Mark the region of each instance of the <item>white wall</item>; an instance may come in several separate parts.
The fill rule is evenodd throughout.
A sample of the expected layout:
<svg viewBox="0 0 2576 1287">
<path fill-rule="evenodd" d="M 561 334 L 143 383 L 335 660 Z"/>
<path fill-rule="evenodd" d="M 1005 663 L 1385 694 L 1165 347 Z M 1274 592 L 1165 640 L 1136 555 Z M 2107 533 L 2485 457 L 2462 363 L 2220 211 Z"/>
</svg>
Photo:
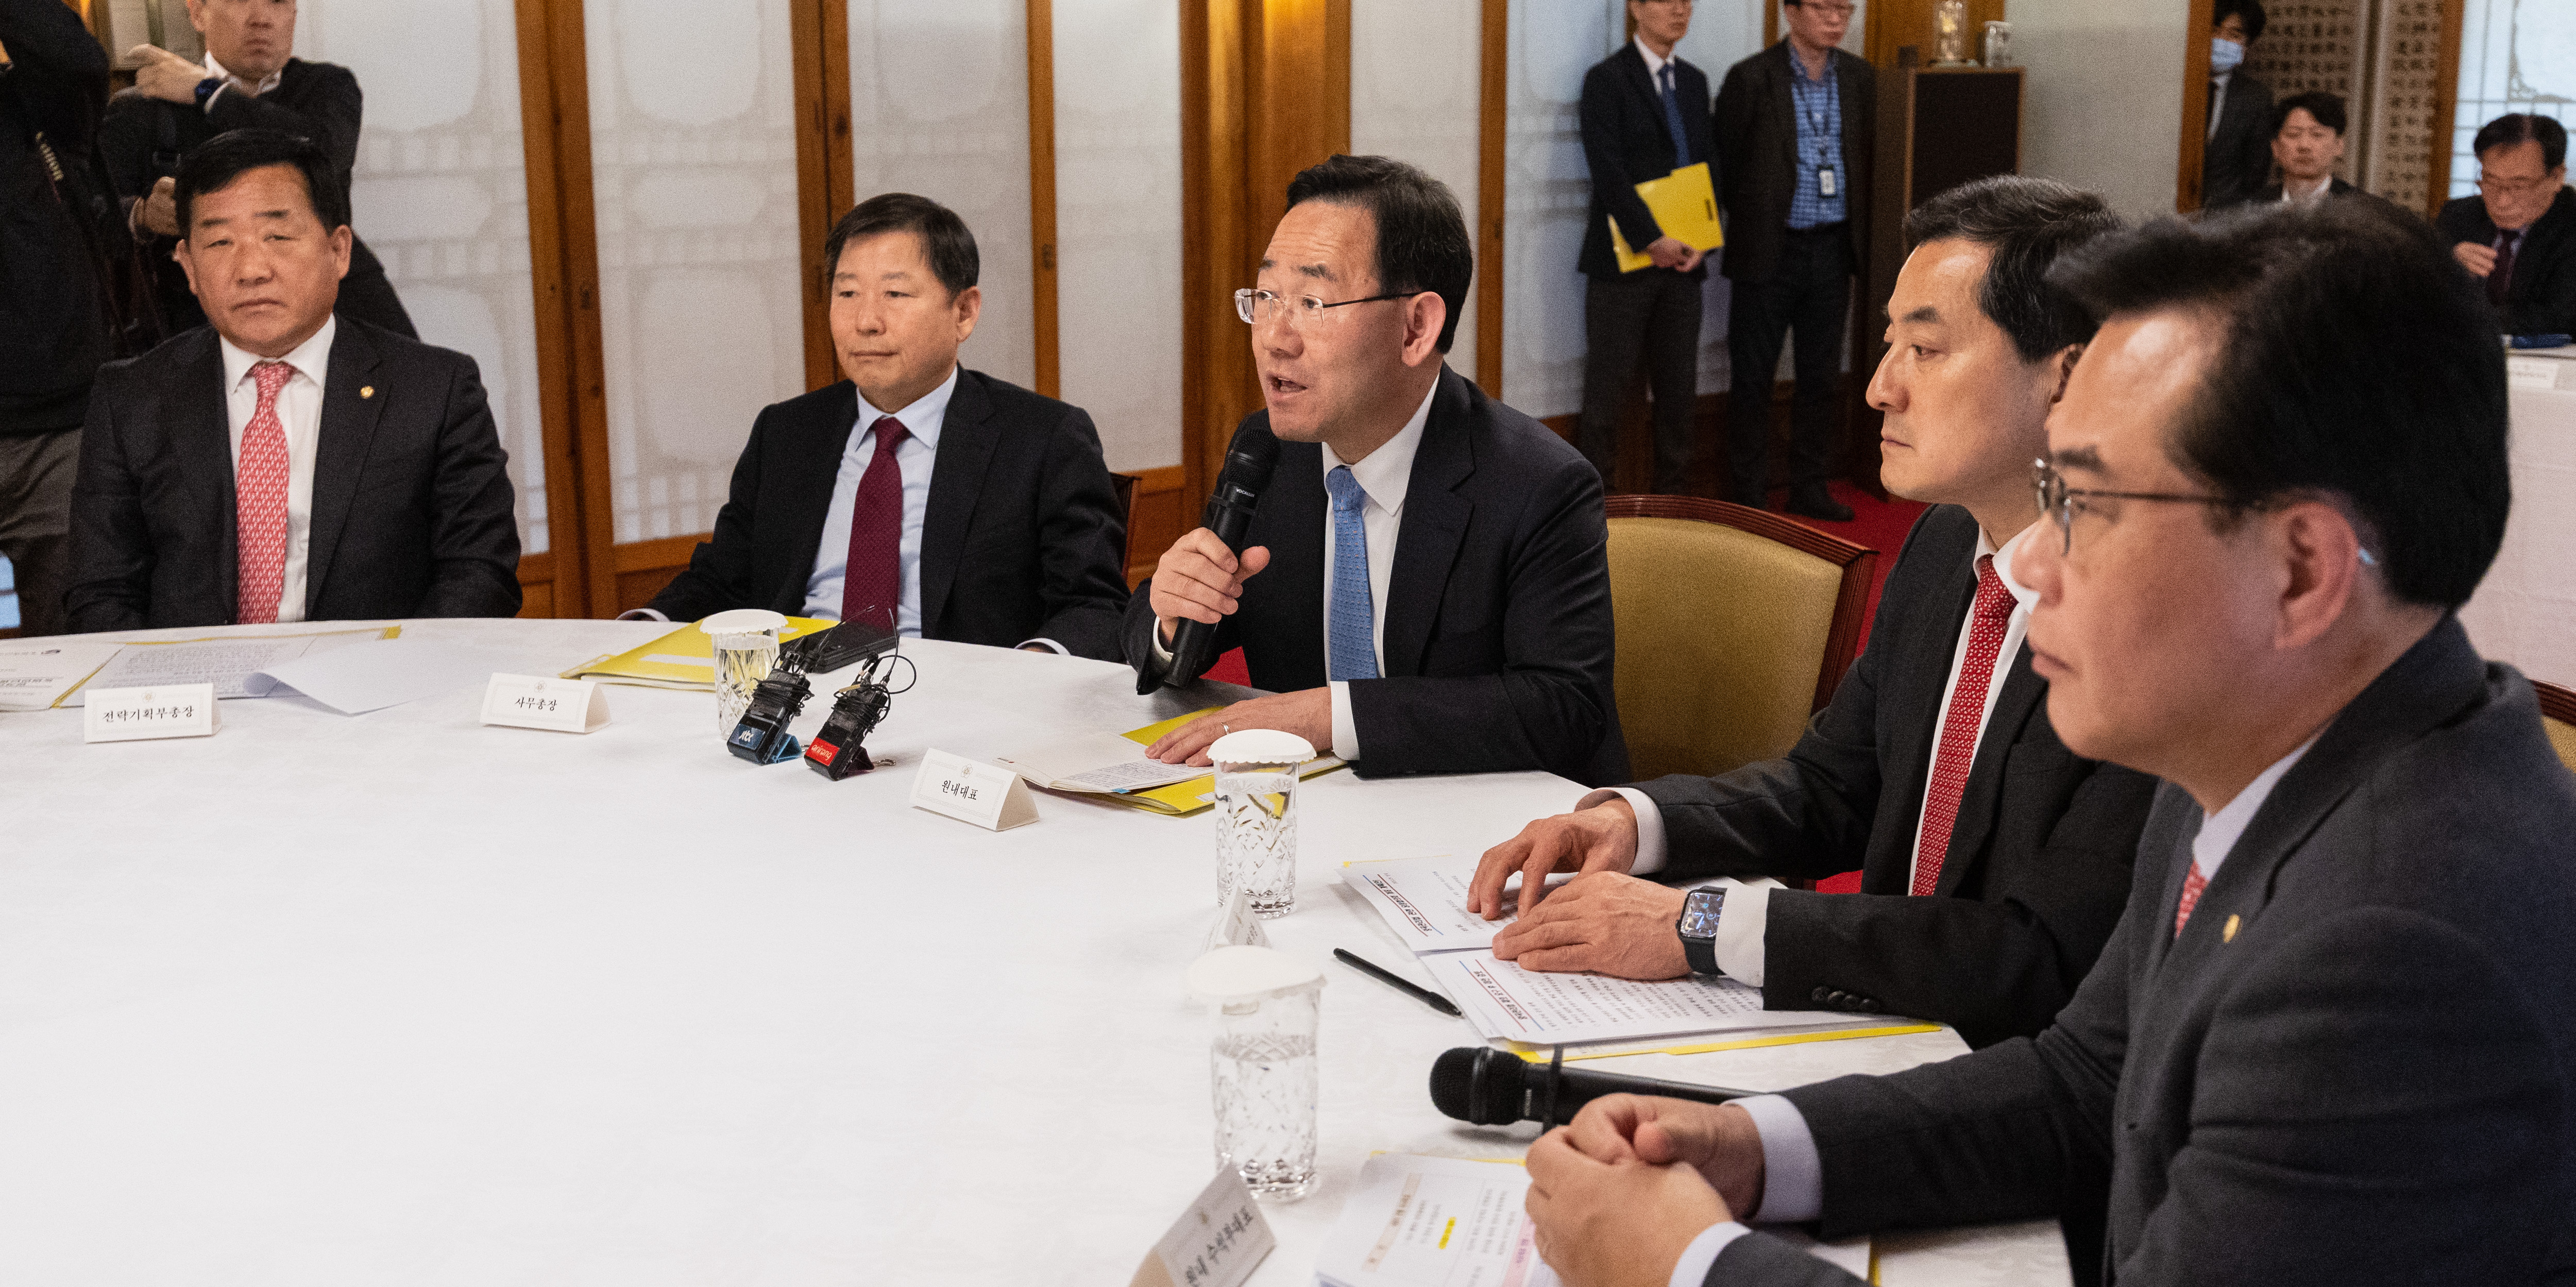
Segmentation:
<svg viewBox="0 0 2576 1287">
<path fill-rule="evenodd" d="M 1453 190 L 1472 235 L 1478 224 L 1480 113 L 1481 5 L 1478 0 L 1351 0 L 1351 148 L 1355 155 L 1386 155 L 1421 166 Z M 1476 379 L 1476 298 L 1488 274 L 1500 266 L 1479 263 L 1447 363 L 1464 377 Z"/>
<path fill-rule="evenodd" d="M 1108 467 L 1124 472 L 1179 464 L 1182 458 L 1182 193 L 1179 10 L 1170 0 L 1084 0 L 1058 4 L 1054 11 L 1059 352 L 1062 398 L 1087 410 L 1098 427 Z"/>
<path fill-rule="evenodd" d="M 2014 0 L 2009 10 L 2016 59 L 2027 68 L 2023 148 L 2024 174 L 2053 178 L 2104 194 L 2122 215 L 2135 219 L 2174 213 L 2189 12 L 2187 0 Z"/>
</svg>

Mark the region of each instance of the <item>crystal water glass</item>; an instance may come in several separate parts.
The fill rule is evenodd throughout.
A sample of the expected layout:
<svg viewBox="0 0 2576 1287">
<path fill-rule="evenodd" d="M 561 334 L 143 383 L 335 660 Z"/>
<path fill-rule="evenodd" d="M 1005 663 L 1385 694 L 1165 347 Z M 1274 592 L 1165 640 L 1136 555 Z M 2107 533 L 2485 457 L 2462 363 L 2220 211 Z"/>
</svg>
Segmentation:
<svg viewBox="0 0 2576 1287">
<path fill-rule="evenodd" d="M 1246 892 L 1251 910 L 1265 920 L 1284 916 L 1294 908 L 1296 888 L 1296 797 L 1300 765 L 1294 763 L 1218 761 L 1214 773 L 1218 869 L 1217 906 L 1227 906 L 1238 888 Z"/>
<path fill-rule="evenodd" d="M 1218 1006 L 1211 1052 L 1212 1091 L 1216 1122 L 1215 1149 L 1219 1165 L 1234 1167 L 1256 1198 L 1287 1202 L 1308 1193 L 1317 1175 L 1319 1085 L 1317 1051 L 1321 978 L 1258 998 Z"/>
<path fill-rule="evenodd" d="M 780 630 L 772 628 L 711 633 L 719 737 L 728 737 L 737 726 L 758 684 L 769 675 L 780 654 Z"/>
</svg>

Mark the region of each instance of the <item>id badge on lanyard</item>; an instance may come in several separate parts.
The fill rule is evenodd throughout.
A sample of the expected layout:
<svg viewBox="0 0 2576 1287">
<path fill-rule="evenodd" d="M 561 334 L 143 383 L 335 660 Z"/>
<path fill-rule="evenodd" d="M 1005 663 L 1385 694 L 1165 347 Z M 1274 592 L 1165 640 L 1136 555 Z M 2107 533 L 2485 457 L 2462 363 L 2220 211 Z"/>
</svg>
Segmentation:
<svg viewBox="0 0 2576 1287">
<path fill-rule="evenodd" d="M 1831 198 L 1837 195 L 1836 171 L 1830 164 L 1817 168 L 1820 197 Z"/>
</svg>

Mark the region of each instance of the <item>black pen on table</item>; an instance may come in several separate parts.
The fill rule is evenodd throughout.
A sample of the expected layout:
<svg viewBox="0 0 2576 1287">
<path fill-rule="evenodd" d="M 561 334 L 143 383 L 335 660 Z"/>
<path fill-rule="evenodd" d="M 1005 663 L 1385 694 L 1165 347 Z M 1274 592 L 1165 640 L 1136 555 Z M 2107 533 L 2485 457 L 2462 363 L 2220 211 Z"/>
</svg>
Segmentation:
<svg viewBox="0 0 2576 1287">
<path fill-rule="evenodd" d="M 1335 948 L 1333 954 L 1339 960 L 1423 1002 L 1439 1012 L 1454 1017 L 1463 1017 L 1461 1011 L 1447 998 L 1412 983 L 1346 950 Z"/>
</svg>

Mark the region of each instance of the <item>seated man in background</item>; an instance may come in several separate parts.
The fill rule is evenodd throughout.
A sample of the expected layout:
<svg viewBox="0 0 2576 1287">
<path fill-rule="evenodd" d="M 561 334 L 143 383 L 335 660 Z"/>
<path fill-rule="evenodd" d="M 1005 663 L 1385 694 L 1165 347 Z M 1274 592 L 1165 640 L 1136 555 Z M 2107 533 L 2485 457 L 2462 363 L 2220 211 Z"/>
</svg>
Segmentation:
<svg viewBox="0 0 2576 1287">
<path fill-rule="evenodd" d="M 1868 390 L 1884 417 L 1882 479 L 1894 494 L 1930 502 L 1890 573 L 1865 651 L 1789 755 L 1710 778 L 1682 775 L 1588 796 L 1575 813 L 1541 820 L 1486 854 L 1470 889 L 1470 906 L 1491 920 L 1509 910 L 1506 878 L 1521 873 L 1520 919 L 1495 937 L 1495 955 L 1526 967 L 1650 979 L 1719 972 L 1762 990 L 1767 1008 L 1884 1012 L 1951 1023 L 1976 1046 L 2040 1031 L 2073 993 L 2118 921 L 2154 782 L 2142 775 L 2070 754 L 2052 728 L 2024 634 L 2033 594 L 2009 576 L 2016 538 L 2032 523 L 2029 464 L 2046 449 L 2046 420 L 2093 328 L 2073 299 L 2045 281 L 2056 259 L 2119 227 L 2101 198 L 2049 180 L 2003 176 L 1947 190 L 1908 214 L 1905 231 L 1913 246 L 1889 301 L 1888 350 Z M 1638 878 L 1824 877 L 1859 867 L 1862 892 L 1840 895 L 1752 886 L 1690 896 L 1718 906 L 1713 935 L 1684 932 L 1685 891 Z M 1585 873 L 1551 893 L 1543 877 L 1558 869 Z"/>
<path fill-rule="evenodd" d="M 2313 205 L 2330 197 L 2361 196 L 2378 200 L 2333 174 L 2335 164 L 2344 156 L 2347 119 L 2343 98 L 2323 91 L 2311 91 L 2283 98 L 2274 105 L 2269 121 L 2272 158 L 2281 171 L 2281 181 L 2267 186 L 2254 198 L 2257 204 Z"/>
<path fill-rule="evenodd" d="M 1242 646 L 1253 684 L 1279 694 L 1237 704 L 1165 735 L 1147 754 L 1166 763 L 1206 763 L 1205 748 L 1228 728 L 1282 728 L 1353 763 L 1362 776 L 1544 769 L 1591 784 L 1624 778 L 1628 757 L 1616 723 L 1603 483 L 1591 464 L 1541 423 L 1494 401 L 1445 366 L 1474 264 L 1460 207 L 1445 186 L 1413 166 L 1381 157 L 1337 156 L 1296 176 L 1253 288 L 1236 292 L 1268 409 L 1245 419 L 1234 437 L 1277 435 L 1277 465 L 1238 552 L 1201 527 L 1177 540 L 1127 606 L 1126 655 L 1146 682 L 1188 683 L 1198 675 L 1172 673 L 1174 630 L 1183 619 L 1216 625 L 1216 652 Z"/>
<path fill-rule="evenodd" d="M 979 255 L 972 234 L 954 212 L 924 197 L 892 192 L 863 202 L 839 220 L 823 247 L 832 343 L 846 380 L 762 410 L 741 456 L 710 541 L 697 545 L 689 566 L 636 616 L 685 621 L 733 608 L 766 608 L 793 615 L 891 622 L 903 635 L 1006 647 L 1027 646 L 1116 662 L 1125 597 L 1124 524 L 1092 421 L 1083 410 L 960 366 L 957 354 L 980 316 Z"/>
<path fill-rule="evenodd" d="M 176 182 L 180 261 L 210 323 L 130 361 L 105 364 L 92 394 L 72 502 L 72 580 L 65 606 L 73 631 L 353 619 L 514 616 L 521 605 L 513 488 L 474 360 L 332 312 L 352 248 L 345 190 L 327 153 L 309 140 L 264 129 L 222 134 L 191 153 Z"/>
<path fill-rule="evenodd" d="M 201 63 L 147 44 L 131 51 L 142 60 L 133 87 L 112 99 L 99 131 L 99 151 L 115 189 L 126 202 L 133 230 L 159 263 L 158 293 L 167 334 L 174 335 L 208 321 L 183 273 L 166 262 L 181 231 L 172 190 L 184 158 L 210 138 L 235 129 L 270 129 L 310 139 L 330 157 L 344 210 L 361 132 L 363 97 L 355 76 L 345 67 L 293 58 L 296 0 L 187 0 L 187 16 L 202 38 L 206 53 Z M 354 238 L 337 309 L 347 315 L 416 339 L 416 332 L 381 264 L 364 242 Z"/>
<path fill-rule="evenodd" d="M 2480 162 L 2479 196 L 2452 199 L 2437 213 L 2436 224 L 2457 260 L 2473 277 L 2481 278 L 2493 315 L 2486 330 L 2506 334 L 2576 334 L 2576 196 L 2566 188 L 2567 131 L 2559 121 L 2534 114 L 2508 114 L 2489 122 L 2474 135 L 2473 149 Z"/>
<path fill-rule="evenodd" d="M 1821 1221 L 1821 1236 L 2050 1217 L 2104 1219 L 2101 1278 L 2128 1287 L 2567 1283 L 2576 1270 L 2576 865 L 2576 784 L 2550 748 L 2530 684 L 2510 667 L 2482 662 L 2455 617 L 2499 549 L 2509 510 L 2506 379 L 2475 294 L 2422 221 L 2369 202 L 2332 202 L 2196 224 L 2165 221 L 2097 249 L 2058 275 L 2103 320 L 2049 426 L 2050 464 L 2035 471 L 2049 520 L 2021 544 L 2016 573 L 2040 595 L 2029 626 L 2053 721 L 2070 749 L 2162 776 L 2121 927 L 2073 1001 L 2044 1034 L 1885 1077 L 1854 1076 L 1719 1106 L 1628 1096 L 1598 1099 L 1528 1154 L 1537 1244 L 1571 1284 L 1856 1284 L 1860 1281 L 1735 1221 Z"/>
</svg>

